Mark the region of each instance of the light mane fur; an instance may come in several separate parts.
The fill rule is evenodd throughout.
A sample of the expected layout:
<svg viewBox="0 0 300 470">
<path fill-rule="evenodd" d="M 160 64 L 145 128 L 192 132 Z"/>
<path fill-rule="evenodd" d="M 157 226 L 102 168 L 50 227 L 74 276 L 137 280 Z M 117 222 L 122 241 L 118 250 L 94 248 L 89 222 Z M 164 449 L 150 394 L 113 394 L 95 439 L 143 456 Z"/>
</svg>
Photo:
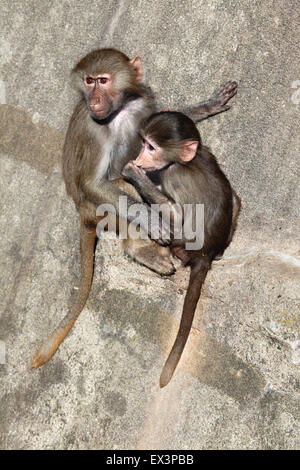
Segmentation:
<svg viewBox="0 0 300 470">
<path fill-rule="evenodd" d="M 109 167 L 112 166 L 113 161 L 118 160 L 124 153 L 124 146 L 130 147 L 130 140 L 136 138 L 141 125 L 141 121 L 146 118 L 151 114 L 152 110 L 147 103 L 144 98 L 138 98 L 128 102 L 113 119 L 108 125 L 107 134 L 107 138 L 103 146 L 103 133 L 102 135 L 98 132 L 99 128 L 99 123 L 94 123 L 93 132 L 97 140 L 101 139 L 102 146 L 101 151 L 101 157 L 98 164 L 95 176 L 95 182 L 100 182 L 109 172 Z M 138 155 L 133 155 L 133 159 Z"/>
</svg>

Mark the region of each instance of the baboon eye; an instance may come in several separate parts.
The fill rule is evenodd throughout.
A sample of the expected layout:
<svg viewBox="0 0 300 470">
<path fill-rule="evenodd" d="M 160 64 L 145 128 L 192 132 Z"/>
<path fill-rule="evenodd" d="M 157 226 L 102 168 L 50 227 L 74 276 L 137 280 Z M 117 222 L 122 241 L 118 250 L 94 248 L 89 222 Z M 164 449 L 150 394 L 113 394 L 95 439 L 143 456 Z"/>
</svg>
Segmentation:
<svg viewBox="0 0 300 470">
<path fill-rule="evenodd" d="M 89 85 L 94 83 L 94 79 L 90 77 L 87 77 L 86 79 L 86 83 Z"/>
<path fill-rule="evenodd" d="M 156 149 L 149 143 L 148 142 L 148 147 L 150 151 L 154 151 Z"/>
<path fill-rule="evenodd" d="M 98 79 L 101 84 L 106 84 L 108 82 L 108 78 L 104 77 L 101 77 Z"/>
</svg>

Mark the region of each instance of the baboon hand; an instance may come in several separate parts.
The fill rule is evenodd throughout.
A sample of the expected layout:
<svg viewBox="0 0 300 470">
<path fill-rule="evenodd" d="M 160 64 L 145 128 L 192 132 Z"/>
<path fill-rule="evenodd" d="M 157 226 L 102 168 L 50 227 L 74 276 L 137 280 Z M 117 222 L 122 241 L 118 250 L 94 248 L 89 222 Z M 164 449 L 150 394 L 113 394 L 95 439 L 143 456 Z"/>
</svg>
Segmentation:
<svg viewBox="0 0 300 470">
<path fill-rule="evenodd" d="M 230 106 L 225 104 L 237 93 L 238 82 L 234 81 L 228 81 L 221 85 L 221 87 L 214 91 L 209 101 L 210 102 L 219 108 L 220 111 L 225 110 L 223 111 L 227 110 L 231 107 Z"/>
<path fill-rule="evenodd" d="M 128 180 L 131 180 L 135 178 L 135 177 L 139 177 L 139 179 L 147 177 L 146 176 L 146 174 L 144 170 L 136 165 L 134 161 L 129 161 L 124 167 L 122 171 L 122 175 Z"/>
</svg>

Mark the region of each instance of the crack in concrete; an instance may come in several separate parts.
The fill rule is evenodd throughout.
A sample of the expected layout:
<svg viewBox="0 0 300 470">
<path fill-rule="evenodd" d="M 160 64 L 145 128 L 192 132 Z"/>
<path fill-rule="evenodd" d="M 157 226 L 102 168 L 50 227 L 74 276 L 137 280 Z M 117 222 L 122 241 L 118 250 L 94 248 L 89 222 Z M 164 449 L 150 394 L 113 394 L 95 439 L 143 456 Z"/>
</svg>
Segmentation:
<svg viewBox="0 0 300 470">
<path fill-rule="evenodd" d="M 223 257 L 221 260 L 214 262 L 214 266 L 222 265 L 220 264 L 233 261 L 237 261 L 244 259 L 244 261 L 235 265 L 239 267 L 244 265 L 249 259 L 254 259 L 259 256 L 267 257 L 270 256 L 277 259 L 277 260 L 290 265 L 294 267 L 300 268 L 300 256 L 294 256 L 290 254 L 281 252 L 276 250 L 265 250 L 253 249 L 248 252 L 238 254 L 233 256 Z"/>
</svg>

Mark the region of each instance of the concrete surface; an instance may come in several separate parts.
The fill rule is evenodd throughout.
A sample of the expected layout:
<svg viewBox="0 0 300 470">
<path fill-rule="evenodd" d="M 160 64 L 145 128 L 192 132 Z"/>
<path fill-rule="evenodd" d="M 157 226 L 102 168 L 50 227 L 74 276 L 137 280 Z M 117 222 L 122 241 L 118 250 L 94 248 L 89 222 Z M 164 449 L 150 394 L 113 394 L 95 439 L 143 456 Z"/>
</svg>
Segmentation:
<svg viewBox="0 0 300 470">
<path fill-rule="evenodd" d="M 0 0 L 0 119 L 1 283 L 0 352 L 6 350 L 6 364 L 0 364 L 0 447 L 7 449 L 299 449 L 300 279 L 299 236 L 299 148 L 300 79 L 298 34 L 299 18 L 299 1 L 194 0 L 166 1 L 22 1 L 15 4 L 7 0 Z M 59 165 L 64 134 L 77 95 L 69 88 L 68 75 L 77 58 L 98 46 L 115 46 L 131 56 L 141 55 L 147 82 L 152 85 L 162 104 L 174 108 L 206 98 L 219 84 L 228 79 L 239 80 L 239 92 L 230 111 L 203 122 L 199 127 L 204 142 L 211 147 L 243 201 L 243 210 L 235 239 L 221 261 L 215 262 L 206 282 L 186 351 L 171 383 L 163 391 L 158 388 L 158 378 L 178 325 L 188 273 L 181 269 L 171 279 L 164 279 L 124 257 L 118 241 L 105 240 L 97 245 L 95 276 L 91 296 L 74 329 L 50 363 L 38 370 L 29 370 L 28 365 L 35 349 L 65 313 L 78 283 L 79 268 L 78 243 L 78 218 L 72 202 L 66 195 Z"/>
</svg>

